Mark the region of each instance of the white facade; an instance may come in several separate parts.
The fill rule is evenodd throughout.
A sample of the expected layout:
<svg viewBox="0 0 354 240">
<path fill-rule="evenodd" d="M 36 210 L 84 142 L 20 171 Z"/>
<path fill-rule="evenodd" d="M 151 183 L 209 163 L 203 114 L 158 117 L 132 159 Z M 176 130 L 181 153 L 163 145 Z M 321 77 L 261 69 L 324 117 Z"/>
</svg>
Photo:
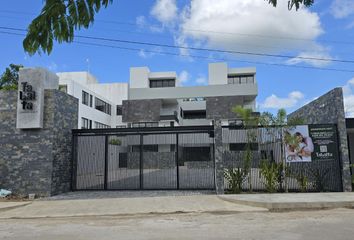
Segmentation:
<svg viewBox="0 0 354 240">
<path fill-rule="evenodd" d="M 198 86 L 184 87 L 180 86 L 176 72 L 150 72 L 149 67 L 134 67 L 130 68 L 130 76 L 129 83 L 99 83 L 95 77 L 87 72 L 69 72 L 57 73 L 60 87 L 69 94 L 79 99 L 79 120 L 78 124 L 79 128 L 86 128 L 117 127 L 138 124 L 140 126 L 141 121 L 133 122 L 123 122 L 122 115 L 117 113 L 117 106 L 122 110 L 123 101 L 138 100 L 147 101 L 157 99 L 162 101 L 162 105 L 159 113 L 160 121 L 153 123 L 162 126 L 170 126 L 172 121 L 174 125 L 204 125 L 211 124 L 211 120 L 205 119 L 206 109 L 206 98 L 211 97 L 229 97 L 237 96 L 242 98 L 243 106 L 255 110 L 255 100 L 258 93 L 258 88 L 255 76 L 256 72 L 256 68 L 228 68 L 227 63 L 210 63 L 208 69 L 209 81 L 209 86 Z M 110 108 L 109 112 L 96 106 L 97 99 L 109 104 Z M 88 103 L 83 92 L 88 94 Z M 87 126 L 87 120 L 84 124 L 84 119 L 89 120 L 89 126 Z"/>
<path fill-rule="evenodd" d="M 95 77 L 89 73 L 85 72 L 64 72 L 62 73 L 57 73 L 61 90 L 65 91 L 69 94 L 79 99 L 79 103 L 78 124 L 79 128 L 88 128 L 82 123 L 87 119 L 89 128 L 99 128 L 110 127 L 114 128 L 123 125 L 121 115 L 117 116 L 117 105 L 121 105 L 123 100 L 127 100 L 128 88 L 128 83 L 107 83 L 103 84 L 99 83 Z M 98 98 L 110 105 L 110 114 L 96 109 L 96 104 Z M 88 94 L 88 102 L 86 105 L 83 100 L 83 92 Z"/>
</svg>

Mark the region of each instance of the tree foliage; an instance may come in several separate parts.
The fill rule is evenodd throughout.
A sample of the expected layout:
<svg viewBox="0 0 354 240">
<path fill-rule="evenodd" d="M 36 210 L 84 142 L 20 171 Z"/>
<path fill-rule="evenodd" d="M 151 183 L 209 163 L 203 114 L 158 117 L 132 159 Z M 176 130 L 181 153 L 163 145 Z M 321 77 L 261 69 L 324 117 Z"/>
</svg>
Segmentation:
<svg viewBox="0 0 354 240">
<path fill-rule="evenodd" d="M 32 55 L 42 50 L 45 53 L 50 54 L 53 48 L 53 40 L 60 42 L 58 43 L 67 42 L 72 42 L 74 38 L 74 30 L 84 28 L 88 28 L 94 21 L 95 14 L 103 7 L 105 8 L 114 0 L 46 0 L 39 16 L 34 19 L 29 26 L 27 34 L 23 42 L 23 46 L 26 52 Z"/>
<path fill-rule="evenodd" d="M 306 6 L 304 7 L 309 7 L 313 5 L 314 4 L 314 0 L 289 0 L 288 3 L 288 9 L 291 10 L 292 10 L 295 5 L 295 9 L 298 10 L 301 6 L 302 5 Z M 265 0 L 267 1 L 275 7 L 277 6 L 277 4 L 278 0 Z"/>
<path fill-rule="evenodd" d="M 19 69 L 23 67 L 22 65 L 12 64 L 10 64 L 9 67 L 7 67 L 2 75 L 1 74 L 0 81 L 0 90 L 16 90 L 18 85 L 19 73 Z"/>
<path fill-rule="evenodd" d="M 89 28 L 92 23 L 93 25 L 95 14 L 103 7 L 105 8 L 114 1 L 112 0 L 44 0 L 45 3 L 40 13 L 31 23 L 28 27 L 28 31 L 23 43 L 24 50 L 31 55 L 42 51 L 48 55 L 52 52 L 53 46 L 53 41 L 56 41 L 60 43 L 65 42 L 72 42 L 74 38 L 74 31 L 83 28 Z M 301 5 L 308 7 L 314 3 L 314 0 L 289 0 L 288 7 L 290 11 L 294 5 L 297 11 Z M 264 0 L 267 1 L 275 7 L 277 6 L 277 0 Z"/>
</svg>

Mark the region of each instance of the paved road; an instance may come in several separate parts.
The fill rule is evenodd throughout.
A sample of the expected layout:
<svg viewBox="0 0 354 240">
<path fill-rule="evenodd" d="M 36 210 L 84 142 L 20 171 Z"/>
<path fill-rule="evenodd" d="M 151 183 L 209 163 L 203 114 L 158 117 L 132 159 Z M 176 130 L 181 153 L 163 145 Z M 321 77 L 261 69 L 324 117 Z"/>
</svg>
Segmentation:
<svg viewBox="0 0 354 240">
<path fill-rule="evenodd" d="M 0 220 L 0 239 L 12 240 L 19 239 L 35 240 L 40 239 L 71 239 L 84 240 L 129 239 L 135 240 L 144 239 L 204 239 L 260 239 L 265 240 L 270 239 L 274 240 L 317 239 L 321 240 L 328 239 L 334 239 L 338 240 L 345 239 L 354 239 L 354 209 L 335 209 L 334 210 L 287 212 L 276 213 L 272 212 L 255 212 L 228 214 L 179 214 L 121 217 L 96 217 L 74 218 L 30 219 L 6 219 Z"/>
</svg>

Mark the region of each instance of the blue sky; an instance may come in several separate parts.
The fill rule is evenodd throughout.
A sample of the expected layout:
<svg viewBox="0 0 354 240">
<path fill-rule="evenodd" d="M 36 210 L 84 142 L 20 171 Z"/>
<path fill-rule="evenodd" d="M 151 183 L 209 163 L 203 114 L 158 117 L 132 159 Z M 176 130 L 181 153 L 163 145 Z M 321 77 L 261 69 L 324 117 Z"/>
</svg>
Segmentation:
<svg viewBox="0 0 354 240">
<path fill-rule="evenodd" d="M 44 67 L 56 72 L 67 71 L 85 71 L 89 68 L 90 72 L 98 78 L 100 82 L 127 82 L 129 78 L 129 68 L 133 66 L 147 66 L 153 71 L 175 71 L 180 75 L 184 86 L 206 84 L 208 63 L 224 60 L 232 67 L 256 66 L 257 70 L 257 78 L 259 86 L 258 106 L 260 111 L 274 111 L 280 107 L 284 107 L 290 112 L 335 87 L 344 87 L 346 112 L 349 117 L 354 115 L 354 0 L 317 0 L 312 8 L 288 12 L 285 1 L 281 1 L 277 8 L 270 7 L 264 0 L 195 0 L 191 1 L 159 0 L 114 0 L 112 5 L 100 12 L 96 17 L 96 21 L 90 29 L 78 31 L 78 35 L 181 46 L 187 47 L 180 49 L 75 38 L 81 42 L 114 46 L 110 47 L 86 45 L 79 43 L 55 45 L 51 56 L 41 55 L 27 56 L 22 47 L 23 37 L 4 33 L 23 33 L 17 31 L 0 29 L 0 69 L 4 69 L 11 63 L 23 64 L 28 67 L 37 66 Z M 42 1 L 12 0 L 2 4 L 0 11 L 0 27 L 25 28 L 42 8 Z M 289 58 L 281 58 L 185 49 L 190 47 L 226 50 L 227 51 L 285 55 Z M 322 61 L 317 59 L 334 59 L 338 61 Z M 132 48 L 137 50 L 125 50 L 120 48 Z"/>
</svg>

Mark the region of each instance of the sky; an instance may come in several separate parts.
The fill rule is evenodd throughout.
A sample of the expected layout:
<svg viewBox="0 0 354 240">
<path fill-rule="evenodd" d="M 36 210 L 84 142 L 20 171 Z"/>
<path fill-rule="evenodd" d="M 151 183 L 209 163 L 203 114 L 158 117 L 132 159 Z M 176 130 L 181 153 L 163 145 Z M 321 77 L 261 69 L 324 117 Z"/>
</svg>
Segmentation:
<svg viewBox="0 0 354 240">
<path fill-rule="evenodd" d="M 0 73 L 11 63 L 21 64 L 27 67 L 43 67 L 55 72 L 78 71 L 90 71 L 101 83 L 110 82 L 129 82 L 129 67 L 147 66 L 152 71 L 176 71 L 183 86 L 206 85 L 208 77 L 208 62 L 227 62 L 230 67 L 256 67 L 259 93 L 257 100 L 257 110 L 275 112 L 280 108 L 285 108 L 289 113 L 336 87 L 343 87 L 345 107 L 347 117 L 354 117 L 354 0 L 316 0 L 312 7 L 289 11 L 285 0 L 280 0 L 276 9 L 262 0 L 115 0 L 107 9 L 103 9 L 96 15 L 94 24 L 89 28 L 76 31 L 75 43 L 55 44 L 52 52 L 49 56 L 43 53 L 30 56 L 23 50 L 22 44 L 24 31 L 6 29 L 6 28 L 27 29 L 32 19 L 39 14 L 43 5 L 43 1 L 33 0 L 13 0 L 4 2 L 0 8 Z M 104 38 L 109 40 L 90 39 L 86 37 Z"/>
</svg>

